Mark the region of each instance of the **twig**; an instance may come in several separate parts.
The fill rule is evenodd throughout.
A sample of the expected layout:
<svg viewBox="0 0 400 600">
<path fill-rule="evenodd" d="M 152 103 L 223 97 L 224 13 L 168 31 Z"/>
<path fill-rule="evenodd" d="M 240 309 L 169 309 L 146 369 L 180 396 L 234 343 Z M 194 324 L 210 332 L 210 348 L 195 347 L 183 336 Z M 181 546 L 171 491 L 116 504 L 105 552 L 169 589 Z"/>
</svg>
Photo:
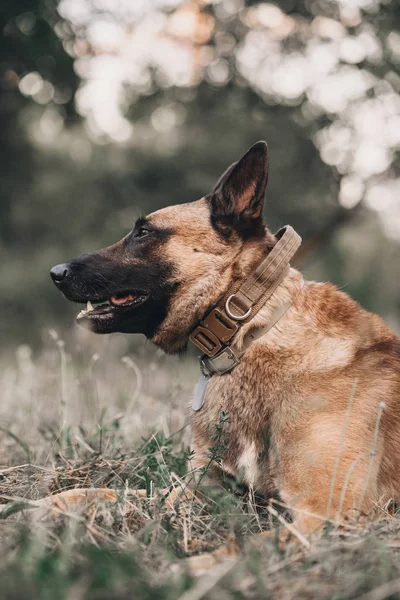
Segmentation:
<svg viewBox="0 0 400 600">
<path fill-rule="evenodd" d="M 40 504 L 41 500 L 31 500 L 23 497 L 15 496 L 11 496 L 7 494 L 4 494 L 0 493 L 0 499 L 2 499 L 6 500 L 10 502 L 24 502 L 29 504 L 35 507 L 36 506 L 40 506 Z M 7 504 L 3 505 L 1 506 L 7 506 Z"/>
<path fill-rule="evenodd" d="M 130 357 L 125 356 L 120 360 L 125 364 L 134 371 L 136 378 L 135 384 L 135 388 L 133 392 L 129 403 L 127 407 L 124 412 L 126 418 L 130 416 L 131 412 L 135 406 L 136 402 L 140 396 L 142 388 L 143 380 L 140 368 L 138 366 Z"/>
<path fill-rule="evenodd" d="M 31 463 L 25 463 L 25 464 L 14 466 L 0 470 L 0 475 L 1 475 L 17 470 L 27 468 L 34 468 L 34 469 L 52 472 L 54 471 L 45 467 L 29 464 Z"/>
</svg>

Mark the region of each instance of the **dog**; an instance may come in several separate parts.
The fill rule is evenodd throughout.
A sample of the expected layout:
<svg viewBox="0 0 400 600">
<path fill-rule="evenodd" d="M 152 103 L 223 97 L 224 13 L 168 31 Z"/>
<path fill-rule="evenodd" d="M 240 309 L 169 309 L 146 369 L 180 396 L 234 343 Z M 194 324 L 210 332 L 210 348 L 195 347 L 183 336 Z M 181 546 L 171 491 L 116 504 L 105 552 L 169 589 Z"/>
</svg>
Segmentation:
<svg viewBox="0 0 400 600">
<path fill-rule="evenodd" d="M 194 469 L 200 470 L 210 462 L 209 448 L 215 444 L 214 433 L 222 412 L 226 417 L 220 458 L 211 465 L 211 476 L 240 474 L 246 484 L 267 497 L 277 493 L 291 512 L 295 529 L 304 537 L 322 527 L 327 520 L 340 523 L 348 516 L 368 513 L 378 503 L 400 496 L 400 341 L 379 316 L 370 313 L 330 283 L 305 282 L 300 272 L 288 265 L 301 240 L 289 226 L 274 236 L 264 225 L 262 211 L 268 176 L 268 148 L 265 142 L 258 142 L 223 174 L 210 194 L 192 203 L 166 207 L 138 220 L 130 233 L 113 246 L 54 267 L 50 273 L 55 284 L 68 300 L 88 305 L 78 316 L 78 322 L 96 333 L 141 333 L 167 353 L 183 353 L 190 339 L 203 351 L 202 374 L 194 394 L 192 414 Z M 88 492 L 71 490 L 63 500 L 77 502 Z M 112 500 L 113 490 L 92 491 Z"/>
</svg>

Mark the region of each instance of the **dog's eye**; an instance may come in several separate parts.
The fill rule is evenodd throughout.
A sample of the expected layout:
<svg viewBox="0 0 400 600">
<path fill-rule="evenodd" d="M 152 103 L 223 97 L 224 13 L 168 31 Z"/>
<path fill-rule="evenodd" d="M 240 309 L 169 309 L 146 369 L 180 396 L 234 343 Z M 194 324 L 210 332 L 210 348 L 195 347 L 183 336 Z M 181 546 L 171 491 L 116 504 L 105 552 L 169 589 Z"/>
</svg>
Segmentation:
<svg viewBox="0 0 400 600">
<path fill-rule="evenodd" d="M 148 235 L 153 232 L 151 230 L 145 227 L 140 227 L 135 234 L 135 237 L 138 238 L 142 238 Z"/>
</svg>

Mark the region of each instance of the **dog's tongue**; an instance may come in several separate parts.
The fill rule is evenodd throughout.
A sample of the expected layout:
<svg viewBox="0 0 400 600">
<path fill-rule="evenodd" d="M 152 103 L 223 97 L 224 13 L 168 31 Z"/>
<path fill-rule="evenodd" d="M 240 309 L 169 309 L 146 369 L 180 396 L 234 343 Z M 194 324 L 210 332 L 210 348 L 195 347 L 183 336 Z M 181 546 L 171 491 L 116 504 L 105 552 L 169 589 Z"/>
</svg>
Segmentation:
<svg viewBox="0 0 400 600">
<path fill-rule="evenodd" d="M 128 295 L 124 297 L 120 297 L 112 296 L 111 299 L 112 304 L 117 305 L 123 305 L 131 302 L 135 300 L 135 296 L 131 295 Z"/>
</svg>

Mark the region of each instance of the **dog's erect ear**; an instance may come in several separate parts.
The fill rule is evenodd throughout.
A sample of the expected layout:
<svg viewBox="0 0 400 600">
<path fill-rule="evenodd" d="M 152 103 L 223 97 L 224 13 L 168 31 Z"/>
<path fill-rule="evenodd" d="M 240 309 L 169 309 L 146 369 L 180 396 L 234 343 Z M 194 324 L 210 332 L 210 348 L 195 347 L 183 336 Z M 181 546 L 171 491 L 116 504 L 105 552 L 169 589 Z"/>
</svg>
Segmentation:
<svg viewBox="0 0 400 600">
<path fill-rule="evenodd" d="M 268 148 L 265 142 L 260 141 L 253 145 L 248 151 L 238 162 L 231 165 L 219 179 L 210 200 L 213 220 L 222 220 L 226 225 L 230 220 L 233 227 L 240 224 L 249 226 L 253 222 L 261 220 L 264 197 L 268 178 Z"/>
</svg>

